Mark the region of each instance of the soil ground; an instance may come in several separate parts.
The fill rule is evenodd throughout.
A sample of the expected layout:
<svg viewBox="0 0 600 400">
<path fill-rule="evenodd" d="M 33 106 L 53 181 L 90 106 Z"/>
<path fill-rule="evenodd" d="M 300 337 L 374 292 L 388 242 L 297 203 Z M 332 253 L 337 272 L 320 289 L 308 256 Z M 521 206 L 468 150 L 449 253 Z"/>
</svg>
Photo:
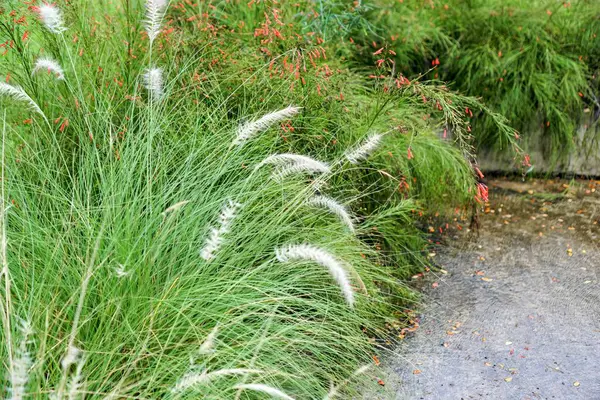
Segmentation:
<svg viewBox="0 0 600 400">
<path fill-rule="evenodd" d="M 433 257 L 442 271 L 428 273 L 424 280 L 423 303 L 416 319 L 419 327 L 394 350 L 394 356 L 383 359 L 382 366 L 390 373 L 385 383 L 387 395 L 371 394 L 364 398 L 382 398 L 411 399 L 515 399 L 600 400 L 600 181 L 517 181 L 495 180 L 489 182 L 491 199 L 481 217 L 479 233 L 460 231 L 450 239 L 450 246 L 441 247 Z"/>
</svg>

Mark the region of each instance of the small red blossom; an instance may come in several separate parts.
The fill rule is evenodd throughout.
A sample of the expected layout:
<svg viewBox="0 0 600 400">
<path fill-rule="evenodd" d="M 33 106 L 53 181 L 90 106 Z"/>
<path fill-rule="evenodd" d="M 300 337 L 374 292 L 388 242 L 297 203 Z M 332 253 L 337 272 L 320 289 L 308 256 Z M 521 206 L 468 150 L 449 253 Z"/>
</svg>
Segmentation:
<svg viewBox="0 0 600 400">
<path fill-rule="evenodd" d="M 477 193 L 475 197 L 476 201 L 480 202 L 478 203 L 488 202 L 489 198 L 489 191 L 488 186 L 482 183 L 477 183 Z"/>
<path fill-rule="evenodd" d="M 479 177 L 479 178 L 483 179 L 484 177 L 484 175 L 478 167 L 474 167 L 474 168 L 476 172 Z"/>
<path fill-rule="evenodd" d="M 59 128 L 60 133 L 61 132 L 65 132 L 64 131 L 69 125 L 69 121 L 68 119 L 64 119 L 64 120 Z"/>
</svg>

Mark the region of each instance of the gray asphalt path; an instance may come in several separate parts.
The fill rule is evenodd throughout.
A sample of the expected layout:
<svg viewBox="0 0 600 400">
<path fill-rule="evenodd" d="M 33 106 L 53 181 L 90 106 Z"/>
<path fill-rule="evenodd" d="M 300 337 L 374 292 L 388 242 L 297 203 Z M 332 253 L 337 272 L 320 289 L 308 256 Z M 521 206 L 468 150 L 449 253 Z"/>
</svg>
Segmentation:
<svg viewBox="0 0 600 400">
<path fill-rule="evenodd" d="M 434 257 L 443 270 L 426 277 L 423 305 L 419 317 L 419 328 L 413 336 L 406 339 L 383 363 L 390 377 L 387 392 L 397 399 L 517 399 L 600 400 L 600 195 L 588 181 L 576 190 L 563 187 L 563 182 L 529 183 L 496 181 L 490 184 L 494 195 L 482 221 L 479 236 L 461 233 Z M 378 398 L 376 393 L 365 397 Z"/>
</svg>

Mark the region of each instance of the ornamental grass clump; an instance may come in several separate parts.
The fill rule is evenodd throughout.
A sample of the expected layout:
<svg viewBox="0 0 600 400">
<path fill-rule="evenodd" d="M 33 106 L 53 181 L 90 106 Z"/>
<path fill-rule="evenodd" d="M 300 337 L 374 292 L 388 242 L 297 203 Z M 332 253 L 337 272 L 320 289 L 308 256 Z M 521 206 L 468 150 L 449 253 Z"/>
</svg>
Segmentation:
<svg viewBox="0 0 600 400">
<path fill-rule="evenodd" d="M 97 3 L 79 0 L 50 6 L 58 19 L 51 20 L 15 2 L 15 16 L 0 10 L 0 31 L 9 48 L 0 65 L 8 81 L 2 84 L 3 207 L 12 205 L 5 219 L 5 270 L 0 287 L 4 337 L 0 344 L 0 356 L 9 370 L 18 372 L 19 320 L 30 321 L 28 377 L 17 390 L 25 398 L 163 398 L 260 399 L 271 396 L 296 398 L 353 397 L 358 379 L 367 384 L 372 377 L 363 367 L 380 350 L 372 345 L 372 337 L 386 335 L 385 326 L 416 300 L 398 279 L 421 265 L 425 242 L 413 223 L 423 204 L 469 203 L 476 179 L 470 158 L 469 123 L 462 110 L 479 104 L 427 82 L 410 82 L 392 74 L 379 82 L 349 69 L 338 55 L 336 41 L 324 42 L 318 34 L 310 35 L 295 22 L 306 21 L 311 1 L 275 8 L 266 2 L 223 2 L 201 11 L 189 4 L 163 1 Z M 57 69 L 40 63 L 34 76 L 37 60 L 58 60 L 65 78 L 58 84 L 41 75 L 48 71 L 58 78 Z M 436 129 L 451 128 L 459 146 L 435 136 Z M 11 385 L 2 381 L 0 396 L 8 397 Z M 17 23 L 42 16 L 42 25 Z"/>
<path fill-rule="evenodd" d="M 15 82 L 21 82 L 27 91 L 7 82 L 0 85 L 6 107 L 2 117 L 2 207 L 12 206 L 3 218 L 2 328 L 5 334 L 0 344 L 0 355 L 7 369 L 0 393 L 10 399 L 26 399 L 41 396 L 59 399 L 112 398 L 262 398 L 267 395 L 283 398 L 323 398 L 332 388 L 355 378 L 348 373 L 371 359 L 373 348 L 366 332 L 378 332 L 396 309 L 396 299 L 409 294 L 393 276 L 393 269 L 383 264 L 372 247 L 347 231 L 361 228 L 342 205 L 356 200 L 336 190 L 347 166 L 342 157 L 287 152 L 276 144 L 277 139 L 258 134 L 298 116 L 300 107 L 265 113 L 248 124 L 244 115 L 234 119 L 220 107 L 203 105 L 194 92 L 180 89 L 195 60 L 173 67 L 161 55 L 162 20 L 168 13 L 166 2 L 147 2 L 147 16 L 137 9 L 137 25 L 149 33 L 142 46 L 154 54 L 119 65 L 119 52 L 107 47 L 106 53 L 87 51 L 115 33 L 109 19 L 92 29 L 86 24 L 71 24 L 82 4 L 74 3 L 63 12 L 51 5 L 54 19 L 41 12 L 47 28 L 33 36 L 28 47 L 18 47 L 14 63 L 2 63 Z M 47 80 L 31 75 L 48 71 L 57 77 L 69 77 L 62 85 L 47 85 Z M 26 317 L 30 328 L 20 333 L 17 322 Z M 322 218 L 320 207 L 338 218 Z M 50 60 L 68 60 L 61 68 Z M 350 385 L 341 392 L 351 394 L 354 390 Z M 107 69 L 88 67 L 102 63 Z M 231 145 L 243 138 L 244 146 Z M 18 107 L 23 100 L 31 109 Z M 319 179 L 319 194 L 313 183 Z"/>
</svg>

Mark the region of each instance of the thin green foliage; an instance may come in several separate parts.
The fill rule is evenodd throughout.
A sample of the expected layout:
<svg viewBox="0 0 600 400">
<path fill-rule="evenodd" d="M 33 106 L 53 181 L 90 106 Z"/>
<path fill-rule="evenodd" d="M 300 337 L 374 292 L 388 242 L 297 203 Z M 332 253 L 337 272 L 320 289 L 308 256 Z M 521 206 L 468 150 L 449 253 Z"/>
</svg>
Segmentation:
<svg viewBox="0 0 600 400">
<path fill-rule="evenodd" d="M 12 205 L 1 217 L 7 245 L 3 258 L 2 320 L 5 337 L 0 349 L 7 371 L 0 382 L 5 394 L 22 388 L 29 397 L 86 398 L 262 398 L 272 388 L 295 398 L 324 398 L 333 386 L 341 399 L 354 395 L 356 381 L 369 381 L 370 375 L 352 373 L 373 359 L 372 336 L 385 336 L 385 325 L 418 299 L 399 281 L 424 265 L 425 238 L 413 225 L 420 211 L 464 206 L 473 200 L 475 179 L 469 120 L 463 108 L 483 109 L 477 100 L 455 94 L 434 81 L 397 85 L 398 71 L 376 71 L 385 77 L 377 80 L 348 68 L 347 48 L 337 41 L 335 23 L 368 30 L 352 9 L 330 4 L 329 16 L 308 20 L 313 2 L 279 9 L 268 3 L 224 2 L 189 4 L 154 5 L 152 24 L 145 22 L 145 3 L 135 2 L 59 2 L 67 31 L 52 34 L 33 11 L 11 2 L 2 10 L 2 40 L 15 42 L 0 63 L 9 84 L 20 84 L 46 117 L 36 116 L 9 96 L 3 96 L 3 206 Z M 247 135 L 238 135 L 240 127 L 290 105 L 302 108 Z M 360 147 L 372 134 L 381 134 L 381 143 L 356 164 L 346 156 L 349 149 Z M 332 210 L 310 204 L 319 195 L 334 199 L 352 218 L 353 230 Z M 41 56 L 52 58 L 64 69 L 64 81 L 45 71 L 31 72 Z M 281 249 L 311 249 L 312 253 L 286 259 Z M 161 22 L 160 32 L 151 42 L 145 30 Z M 19 389 L 12 371 L 28 371 Z M 277 153 L 302 155 L 281 157 L 273 163 L 262 162 Z M 498 125 L 505 135 L 511 131 L 496 114 Z M 316 31 L 328 29 L 330 42 Z"/>
<path fill-rule="evenodd" d="M 377 46 L 387 46 L 396 52 L 391 57 L 396 63 L 398 70 L 410 76 L 423 73 L 452 83 L 452 87 L 468 95 L 480 96 L 491 109 L 506 117 L 509 123 L 525 136 L 524 147 L 540 147 L 538 143 L 528 143 L 529 132 L 542 131 L 543 143 L 541 147 L 548 158 L 557 161 L 578 149 L 593 149 L 596 140 L 593 129 L 581 139 L 577 133 L 579 125 L 587 126 L 596 119 L 589 117 L 597 108 L 597 84 L 598 58 L 597 54 L 599 6 L 597 2 L 585 0 L 569 2 L 544 1 L 494 1 L 484 0 L 462 1 L 406 1 L 402 2 L 380 1 L 367 17 L 368 21 L 375 21 L 379 34 L 361 38 L 366 46 L 375 39 Z M 474 122 L 473 130 L 477 146 L 488 149 L 507 149 L 507 143 L 496 127 L 496 123 L 489 114 L 481 114 Z M 364 48 L 362 54 L 375 51 L 370 47 Z"/>
</svg>

